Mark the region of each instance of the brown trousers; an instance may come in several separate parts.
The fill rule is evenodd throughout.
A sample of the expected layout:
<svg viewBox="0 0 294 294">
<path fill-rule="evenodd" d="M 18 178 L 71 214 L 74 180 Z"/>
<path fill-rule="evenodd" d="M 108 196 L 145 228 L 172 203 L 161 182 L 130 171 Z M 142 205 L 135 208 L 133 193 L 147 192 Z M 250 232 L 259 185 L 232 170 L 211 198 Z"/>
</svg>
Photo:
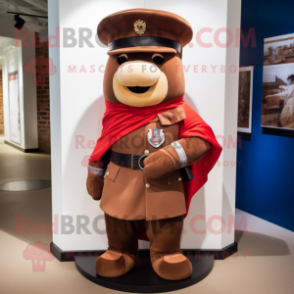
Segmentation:
<svg viewBox="0 0 294 294">
<path fill-rule="evenodd" d="M 183 225 L 183 216 L 179 216 L 174 218 L 149 221 L 145 221 L 146 233 L 150 243 L 150 253 L 152 262 L 164 255 L 167 255 L 172 253 L 181 252 L 180 247 L 180 241 Z M 109 245 L 109 250 L 125 253 L 132 255 L 136 258 L 138 254 L 138 244 L 139 222 L 143 221 L 133 221 L 118 219 L 105 214 L 106 227 Z"/>
</svg>

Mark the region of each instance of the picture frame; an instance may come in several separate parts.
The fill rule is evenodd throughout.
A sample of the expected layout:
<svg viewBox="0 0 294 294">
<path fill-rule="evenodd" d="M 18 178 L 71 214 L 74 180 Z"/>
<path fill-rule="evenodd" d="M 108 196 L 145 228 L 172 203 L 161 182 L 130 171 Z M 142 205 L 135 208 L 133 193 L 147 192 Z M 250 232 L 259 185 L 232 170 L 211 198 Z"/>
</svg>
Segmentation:
<svg viewBox="0 0 294 294">
<path fill-rule="evenodd" d="M 249 66 L 247 67 L 240 67 L 239 74 L 239 80 L 238 103 L 238 132 L 248 133 L 252 133 L 252 105 L 253 97 L 252 99 L 253 91 L 253 72 L 254 66 Z"/>
<path fill-rule="evenodd" d="M 294 131 L 294 33 L 291 34 L 283 35 L 267 38 L 264 39 L 264 49 L 263 72 L 263 90 L 262 97 L 261 126 L 264 128 L 268 128 Z"/>
</svg>

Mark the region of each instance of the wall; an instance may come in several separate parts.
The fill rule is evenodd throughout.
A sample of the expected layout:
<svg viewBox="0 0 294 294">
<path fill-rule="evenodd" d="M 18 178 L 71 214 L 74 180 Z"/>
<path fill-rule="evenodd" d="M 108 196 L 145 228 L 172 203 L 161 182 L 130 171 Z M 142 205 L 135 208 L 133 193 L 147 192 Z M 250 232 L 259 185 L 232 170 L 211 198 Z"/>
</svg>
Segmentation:
<svg viewBox="0 0 294 294">
<path fill-rule="evenodd" d="M 0 70 L 0 135 L 3 135 L 4 133 L 4 119 L 3 102 L 3 94 L 2 77 L 2 70 Z"/>
<path fill-rule="evenodd" d="M 40 69 L 45 65 L 37 59 L 37 75 L 45 75 L 42 80 L 42 83 L 37 84 L 37 109 L 38 131 L 38 142 L 39 148 L 41 152 L 49 153 L 51 152 L 50 135 L 50 101 L 49 78 L 49 72 L 48 51 L 48 43 L 39 43 L 36 47 L 36 57 L 41 56 L 45 58 L 46 66 L 44 73 L 44 69 Z"/>
<path fill-rule="evenodd" d="M 246 36 L 250 28 L 254 28 L 256 33 L 256 46 L 254 49 L 251 45 L 247 47 L 242 46 L 240 53 L 240 65 L 245 66 L 255 66 L 254 73 L 253 96 L 252 131 L 251 137 L 243 137 L 242 143 L 239 147 L 237 159 L 239 164 L 237 171 L 236 207 L 250 213 L 293 231 L 294 231 L 294 219 L 293 215 L 294 199 L 293 187 L 294 141 L 294 131 L 272 130 L 261 128 L 261 111 L 263 64 L 263 39 L 269 37 L 292 33 L 294 32 L 293 21 L 293 12 L 294 6 L 293 2 L 284 0 L 242 0 L 241 19 L 241 28 Z"/>
<path fill-rule="evenodd" d="M 49 28 L 49 35 L 56 36 L 56 29 L 60 28 L 60 40 L 65 41 L 64 29 L 69 28 L 75 32 L 75 38 L 78 38 L 80 28 L 89 28 L 92 35 L 90 39 L 92 46 L 77 42 L 74 46 L 50 46 L 49 55 L 58 72 L 50 76 L 50 84 L 52 180 L 52 216 L 55 222 L 56 218 L 66 215 L 75 225 L 79 216 L 85 216 L 89 221 L 89 233 L 82 231 L 80 235 L 76 230 L 69 234 L 53 234 L 53 242 L 63 250 L 91 250 L 104 249 L 108 246 L 105 232 L 97 233 L 97 226 L 104 231 L 104 217 L 98 202 L 94 202 L 87 192 L 85 186 L 88 160 L 96 141 L 100 136 L 105 105 L 103 94 L 103 68 L 108 60 L 107 49 L 97 45 L 95 38 L 98 23 L 107 15 L 121 10 L 141 7 L 165 10 L 182 16 L 190 22 L 194 30 L 193 43 L 183 49 L 183 63 L 185 67 L 186 90 L 185 99 L 207 122 L 218 136 L 235 139 L 237 134 L 237 109 L 238 79 L 239 47 L 234 44 L 228 48 L 219 46 L 214 42 L 214 34 L 220 28 L 227 27 L 234 33 L 234 41 L 239 42 L 239 36 L 235 37 L 236 30 L 240 25 L 240 1 L 232 0 L 195 0 L 173 1 L 139 0 L 118 1 L 112 0 L 107 2 L 100 0 L 62 0 L 53 0 L 48 2 Z M 209 225 L 208 220 L 215 216 L 222 216 L 226 223 L 235 215 L 235 166 L 225 166 L 226 162 L 236 162 L 236 148 L 225 148 L 218 163 L 209 175 L 208 182 L 193 198 L 188 216 L 185 220 L 182 248 L 220 249 L 234 243 L 234 230 L 220 230 L 224 227 L 218 218 Z M 213 32 L 204 34 L 203 41 L 214 44 L 208 49 L 196 42 L 196 32 L 205 27 L 210 27 Z M 222 66 L 228 68 L 235 65 L 235 72 L 221 70 Z M 226 43 L 226 35 L 222 33 L 221 42 Z M 196 235 L 194 228 L 206 232 Z M 207 72 L 201 70 L 202 66 L 207 66 Z M 139 246 L 147 246 L 142 241 Z M 78 140 L 84 143 L 79 145 Z M 197 215 L 201 218 L 196 221 Z"/>
</svg>

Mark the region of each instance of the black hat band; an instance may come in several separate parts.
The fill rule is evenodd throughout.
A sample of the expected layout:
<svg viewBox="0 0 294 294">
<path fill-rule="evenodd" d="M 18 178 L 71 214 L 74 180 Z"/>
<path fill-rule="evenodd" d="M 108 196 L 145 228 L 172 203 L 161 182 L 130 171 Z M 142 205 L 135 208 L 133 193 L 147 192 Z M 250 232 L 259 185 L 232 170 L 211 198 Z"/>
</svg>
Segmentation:
<svg viewBox="0 0 294 294">
<path fill-rule="evenodd" d="M 175 49 L 177 52 L 181 53 L 181 44 L 176 41 L 164 38 L 159 37 L 145 36 L 134 36 L 136 37 L 131 37 L 119 39 L 113 41 L 108 44 L 109 51 L 125 48 L 134 47 L 140 47 L 145 46 L 143 47 L 153 46 L 166 47 Z"/>
</svg>

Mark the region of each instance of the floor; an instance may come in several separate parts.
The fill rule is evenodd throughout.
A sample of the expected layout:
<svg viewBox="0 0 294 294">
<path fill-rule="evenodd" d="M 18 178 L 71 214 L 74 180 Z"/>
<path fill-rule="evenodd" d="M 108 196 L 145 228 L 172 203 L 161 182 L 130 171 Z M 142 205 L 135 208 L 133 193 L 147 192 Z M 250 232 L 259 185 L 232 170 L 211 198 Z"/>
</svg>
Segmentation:
<svg viewBox="0 0 294 294">
<path fill-rule="evenodd" d="M 25 227 L 30 227 L 32 223 L 38 222 L 44 225 L 51 221 L 51 189 L 21 192 L 6 192 L 0 191 L 0 286 L 0 294 L 20 293 L 25 294 L 90 293 L 109 294 L 118 292 L 98 286 L 89 281 L 79 274 L 73 262 L 62 263 L 55 259 L 46 262 L 44 272 L 34 271 L 32 260 L 27 260 L 24 253 L 28 245 L 40 241 L 48 245 L 52 240 L 52 235 L 45 233 L 38 234 L 38 227 L 33 228 L 36 232 L 31 234 L 32 228 L 26 233 L 16 231 L 15 222 L 17 218 L 27 223 Z M 239 254 L 220 261 L 215 261 L 213 270 L 207 278 L 195 285 L 173 293 L 230 294 L 275 294 L 279 293 L 286 294 L 294 294 L 294 233 L 244 212 L 236 210 L 237 221 L 243 216 L 247 217 L 248 233 L 242 232 L 236 234 L 236 239 L 239 243 Z M 45 154 L 25 154 L 5 144 L 0 136 L 0 184 L 7 182 L 28 179 L 41 179 L 50 180 L 51 175 L 50 166 L 50 156 Z"/>
</svg>

